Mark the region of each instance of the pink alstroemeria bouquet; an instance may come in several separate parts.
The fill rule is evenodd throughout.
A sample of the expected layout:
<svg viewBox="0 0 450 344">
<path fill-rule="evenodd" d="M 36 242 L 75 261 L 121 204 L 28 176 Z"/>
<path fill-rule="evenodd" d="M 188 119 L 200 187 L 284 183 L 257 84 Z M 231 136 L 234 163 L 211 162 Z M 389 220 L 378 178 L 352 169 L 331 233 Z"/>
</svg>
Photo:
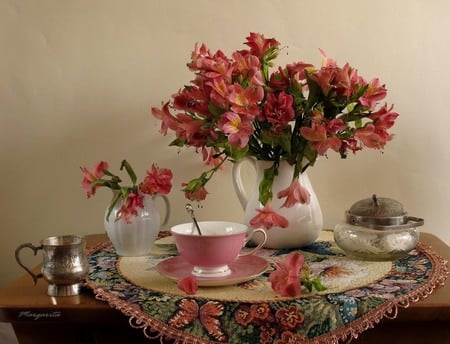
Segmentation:
<svg viewBox="0 0 450 344">
<path fill-rule="evenodd" d="M 130 164 L 124 159 L 121 164 L 120 170 L 125 169 L 131 181 L 132 186 L 120 186 L 122 181 L 119 176 L 112 173 L 108 170 L 108 162 L 102 161 L 96 164 L 92 172 L 84 167 L 80 167 L 83 174 L 82 187 L 87 193 L 88 199 L 95 195 L 96 191 L 99 187 L 106 187 L 117 191 L 111 202 L 107 212 L 106 219 L 108 220 L 113 208 L 117 202 L 123 201 L 123 204 L 115 220 L 123 219 L 127 223 L 132 223 L 132 216 L 137 216 L 137 208 L 144 208 L 143 204 L 144 194 L 153 196 L 158 194 L 167 195 L 170 191 L 173 183 L 171 183 L 173 175 L 170 169 L 164 168 L 160 168 L 153 164 L 142 182 L 138 186 L 136 175 Z"/>
<path fill-rule="evenodd" d="M 152 108 L 152 114 L 161 121 L 161 133 L 165 135 L 171 129 L 177 138 L 170 145 L 193 147 L 202 154 L 203 160 L 212 167 L 197 178 L 183 184 L 185 195 L 189 200 L 205 200 L 207 193 L 205 186 L 225 161 L 235 162 L 247 156 L 274 163 L 266 171 L 259 187 L 259 201 L 264 207 L 250 224 L 269 228 L 273 225 L 285 227 L 288 221 L 274 212 L 271 206 L 273 181 L 278 172 L 280 161 L 284 160 L 294 167 L 291 186 L 275 195 L 280 199 L 285 198 L 284 207 L 290 207 L 297 203 L 309 203 L 309 192 L 298 184 L 299 175 L 315 163 L 317 158 L 326 154 L 331 149 L 345 159 L 349 152 L 355 153 L 364 147 L 382 149 L 394 136 L 387 131 L 393 126 L 398 115 L 390 105 L 378 103 L 385 98 L 387 91 L 377 78 L 367 81 L 358 75 L 358 71 L 347 63 L 342 67 L 322 53 L 322 65 L 318 68 L 306 62 L 295 62 L 272 72 L 268 71 L 280 51 L 280 43 L 273 38 L 268 39 L 258 33 L 250 33 L 245 43 L 249 48 L 236 51 L 229 57 L 219 50 L 213 54 L 204 44 L 195 46 L 188 67 L 196 75 L 193 80 L 159 108 Z"/>
</svg>

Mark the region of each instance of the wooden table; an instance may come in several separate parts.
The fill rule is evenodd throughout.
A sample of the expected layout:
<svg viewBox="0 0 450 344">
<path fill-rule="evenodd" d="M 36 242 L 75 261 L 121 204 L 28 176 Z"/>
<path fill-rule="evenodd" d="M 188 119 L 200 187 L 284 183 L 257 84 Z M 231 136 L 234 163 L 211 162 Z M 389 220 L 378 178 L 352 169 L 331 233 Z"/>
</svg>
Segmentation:
<svg viewBox="0 0 450 344">
<path fill-rule="evenodd" d="M 126 317 L 118 311 L 109 307 L 107 303 L 97 300 L 89 290 L 83 290 L 80 296 L 66 297 L 51 297 L 46 295 L 47 283 L 40 279 L 35 287 L 30 275 L 24 275 L 0 292 L 0 322 L 11 322 L 20 343 L 31 343 L 35 344 L 44 343 L 140 343 L 144 342 L 145 337 L 139 329 L 135 329 L 130 326 Z M 368 330 L 352 343 L 376 343 L 388 339 L 388 343 L 450 343 L 450 283 L 447 282 L 445 286 L 437 290 L 424 301 L 414 303 L 408 308 L 400 309 L 395 319 L 385 319 L 373 329 Z M 421 233 L 421 242 L 433 247 L 444 259 L 450 260 L 450 248 L 434 235 L 427 233 Z M 88 246 L 107 240 L 104 234 L 88 236 Z M 159 343 L 159 339 L 154 342 Z"/>
</svg>

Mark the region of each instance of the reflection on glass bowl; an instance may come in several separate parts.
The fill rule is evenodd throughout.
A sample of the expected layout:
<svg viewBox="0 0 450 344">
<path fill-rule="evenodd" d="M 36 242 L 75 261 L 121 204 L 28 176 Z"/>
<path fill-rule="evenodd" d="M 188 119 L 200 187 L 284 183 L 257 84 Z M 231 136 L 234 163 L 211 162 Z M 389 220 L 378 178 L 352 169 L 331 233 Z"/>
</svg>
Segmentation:
<svg viewBox="0 0 450 344">
<path fill-rule="evenodd" d="M 368 260 L 393 260 L 404 257 L 409 252 L 416 247 L 420 236 L 419 230 L 415 227 L 391 229 L 379 230 L 345 223 L 336 225 L 334 231 L 334 239 L 337 245 L 345 252 L 347 256 L 354 258 Z"/>
</svg>

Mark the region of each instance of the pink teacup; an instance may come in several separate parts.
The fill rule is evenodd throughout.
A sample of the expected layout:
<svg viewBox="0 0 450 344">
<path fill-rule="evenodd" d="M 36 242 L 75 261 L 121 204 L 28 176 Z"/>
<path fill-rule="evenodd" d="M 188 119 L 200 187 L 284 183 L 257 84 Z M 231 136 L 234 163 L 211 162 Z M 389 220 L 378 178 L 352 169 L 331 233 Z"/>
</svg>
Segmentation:
<svg viewBox="0 0 450 344">
<path fill-rule="evenodd" d="M 223 221 L 200 221 L 199 224 L 202 234 L 200 236 L 193 223 L 186 223 L 177 225 L 171 228 L 171 232 L 173 236 L 180 255 L 185 260 L 194 266 L 192 274 L 196 276 L 207 277 L 221 277 L 229 275 L 231 272 L 229 265 L 235 261 L 238 257 L 253 254 L 263 246 L 267 239 L 267 235 L 265 231 L 259 228 L 249 231 L 246 225 L 238 223 Z M 247 252 L 241 254 L 241 250 L 254 234 L 260 232 L 264 237 L 258 246 Z"/>
</svg>

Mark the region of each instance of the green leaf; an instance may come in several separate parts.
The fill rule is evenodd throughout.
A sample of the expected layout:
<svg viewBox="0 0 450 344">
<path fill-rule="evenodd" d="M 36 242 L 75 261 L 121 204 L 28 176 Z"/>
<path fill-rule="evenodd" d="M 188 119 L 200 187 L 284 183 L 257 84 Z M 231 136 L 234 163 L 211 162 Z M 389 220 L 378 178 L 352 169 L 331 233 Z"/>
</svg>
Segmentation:
<svg viewBox="0 0 450 344">
<path fill-rule="evenodd" d="M 248 87 L 250 83 L 250 79 L 248 78 L 246 78 L 240 82 L 240 84 L 243 88 L 247 88 Z"/>
<path fill-rule="evenodd" d="M 321 281 L 320 277 L 317 277 L 312 280 L 312 283 L 314 287 L 317 291 L 323 291 L 327 289 L 321 282 Z"/>
<path fill-rule="evenodd" d="M 268 130 L 262 129 L 261 130 L 260 134 L 261 134 L 260 138 L 261 142 L 265 144 L 272 145 L 274 139 L 270 134 Z"/>
<path fill-rule="evenodd" d="M 302 279 L 301 277 L 301 282 L 302 286 L 304 286 L 310 293 L 312 290 L 313 285 L 311 281 L 308 277 L 303 277 Z"/>
<path fill-rule="evenodd" d="M 223 147 L 226 155 L 230 157 L 231 159 L 236 160 L 240 160 L 246 156 L 247 156 L 249 149 L 249 145 L 244 146 L 246 147 L 241 148 L 232 146 L 228 141 L 223 143 Z"/>
<path fill-rule="evenodd" d="M 289 154 L 291 153 L 291 128 L 289 125 L 286 130 L 283 133 L 278 139 L 278 142 L 282 149 Z"/>
<path fill-rule="evenodd" d="M 222 115 L 226 110 L 213 104 L 209 103 L 208 105 L 208 109 L 214 116 L 218 117 Z"/>
<path fill-rule="evenodd" d="M 303 109 L 303 104 L 305 100 L 305 98 L 302 91 L 302 87 L 300 83 L 295 80 L 291 80 L 292 85 L 288 88 L 287 92 L 293 96 L 294 100 L 294 107 L 296 108 L 300 107 L 302 111 Z"/>
<path fill-rule="evenodd" d="M 310 293 L 314 289 L 318 291 L 323 291 L 327 289 L 321 282 L 321 280 L 320 276 L 318 276 L 311 280 L 309 273 L 307 273 L 306 276 L 302 277 L 301 279 L 301 283 Z"/>
<path fill-rule="evenodd" d="M 124 167 L 126 171 L 129 176 L 131 181 L 134 187 L 135 184 L 136 186 L 137 179 L 136 175 L 130 164 L 125 160 L 123 160 L 121 164 L 120 170 L 123 170 Z"/>
<path fill-rule="evenodd" d="M 126 190 L 122 190 L 121 188 L 120 192 L 117 192 L 114 197 L 108 209 L 106 217 L 106 221 L 110 222 L 109 221 L 109 218 L 112 211 L 117 202 L 121 199 L 125 199 L 128 195 L 129 192 Z"/>
<path fill-rule="evenodd" d="M 95 187 L 110 186 L 110 182 L 108 180 L 100 179 L 95 179 L 95 180 L 91 182 L 91 186 L 93 190 Z"/>
<path fill-rule="evenodd" d="M 264 170 L 264 177 L 260 183 L 259 188 L 259 202 L 264 205 L 270 200 L 272 199 L 272 187 L 275 174 L 275 166 L 273 165 L 269 168 Z"/>
<path fill-rule="evenodd" d="M 240 160 L 246 156 L 247 156 L 248 150 L 248 146 L 241 148 L 233 149 L 231 153 L 231 158 L 235 159 L 236 160 Z"/>
<path fill-rule="evenodd" d="M 314 105 L 318 100 L 321 95 L 323 95 L 322 89 L 321 89 L 320 85 L 310 78 L 309 74 L 305 71 L 309 92 L 305 110 L 305 112 L 309 111 Z"/>
<path fill-rule="evenodd" d="M 350 103 L 344 108 L 343 113 L 351 113 L 355 108 L 357 104 L 358 103 L 353 102 L 351 103 Z"/>
<path fill-rule="evenodd" d="M 198 178 L 196 178 L 189 181 L 185 187 L 181 190 L 184 191 L 188 191 L 192 192 L 197 190 L 198 188 L 202 186 L 202 182 L 200 178 L 202 177 Z"/>
<path fill-rule="evenodd" d="M 269 68 L 267 64 L 265 63 L 263 63 L 262 66 L 262 72 L 264 79 L 268 81 L 269 79 Z"/>
<path fill-rule="evenodd" d="M 213 147 L 217 150 L 221 150 L 219 149 L 221 148 L 225 149 L 229 144 L 228 140 L 226 136 L 222 131 L 218 130 L 214 131 L 214 132 L 216 136 L 217 134 L 217 138 L 210 135 L 209 134 L 206 138 L 206 146 L 209 147 Z"/>
<path fill-rule="evenodd" d="M 355 101 L 358 101 L 361 96 L 365 93 L 369 86 L 369 84 L 367 84 L 362 87 L 361 87 L 355 92 L 353 97 L 351 98 Z"/>
<path fill-rule="evenodd" d="M 308 145 L 310 144 L 306 144 L 303 150 L 303 157 L 307 159 L 311 164 L 311 165 L 314 164 L 315 161 L 317 157 L 317 151 L 315 151 Z"/>
<path fill-rule="evenodd" d="M 187 142 L 183 140 L 176 138 L 178 139 L 176 139 L 169 143 L 169 146 L 174 146 L 183 147 L 186 143 Z"/>
<path fill-rule="evenodd" d="M 115 177 L 116 176 L 109 171 L 105 169 L 102 169 L 103 173 L 106 175 L 111 177 Z"/>
<path fill-rule="evenodd" d="M 280 50 L 278 47 L 270 47 L 265 53 L 263 57 L 263 60 L 266 62 L 268 62 L 276 58 L 277 57 Z"/>
</svg>

